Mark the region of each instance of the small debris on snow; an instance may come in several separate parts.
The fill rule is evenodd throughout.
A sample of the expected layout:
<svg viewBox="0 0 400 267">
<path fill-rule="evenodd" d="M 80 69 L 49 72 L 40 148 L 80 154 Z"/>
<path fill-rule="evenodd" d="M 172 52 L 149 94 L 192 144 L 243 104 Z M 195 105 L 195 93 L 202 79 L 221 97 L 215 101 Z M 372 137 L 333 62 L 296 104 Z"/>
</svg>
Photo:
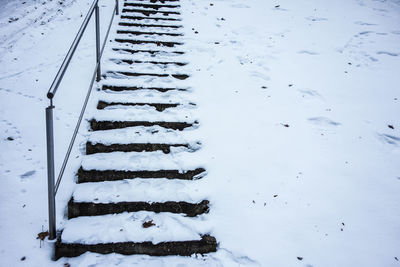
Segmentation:
<svg viewBox="0 0 400 267">
<path fill-rule="evenodd" d="M 23 261 L 27 258 L 24 256 L 19 260 Z"/>
<path fill-rule="evenodd" d="M 285 127 L 289 127 L 289 125 L 287 124 L 281 124 Z"/>
<path fill-rule="evenodd" d="M 15 139 L 12 137 L 7 137 L 8 142 L 9 141 L 13 141 Z"/>
<path fill-rule="evenodd" d="M 272 197 L 276 198 L 278 195 L 277 194 Z"/>
<path fill-rule="evenodd" d="M 393 125 L 389 125 L 387 126 L 391 129 L 394 129 L 394 126 Z"/>
<path fill-rule="evenodd" d="M 303 261 L 303 257 L 297 257 L 297 259 L 301 261 L 302 259 Z"/>
<path fill-rule="evenodd" d="M 143 228 L 148 228 L 152 226 L 155 226 L 155 223 L 154 225 L 153 220 L 148 220 L 150 221 L 147 221 L 142 224 Z"/>
<path fill-rule="evenodd" d="M 42 242 L 49 234 L 49 232 L 47 231 L 43 232 L 38 233 L 38 234 L 36 239 L 40 239 Z"/>
</svg>

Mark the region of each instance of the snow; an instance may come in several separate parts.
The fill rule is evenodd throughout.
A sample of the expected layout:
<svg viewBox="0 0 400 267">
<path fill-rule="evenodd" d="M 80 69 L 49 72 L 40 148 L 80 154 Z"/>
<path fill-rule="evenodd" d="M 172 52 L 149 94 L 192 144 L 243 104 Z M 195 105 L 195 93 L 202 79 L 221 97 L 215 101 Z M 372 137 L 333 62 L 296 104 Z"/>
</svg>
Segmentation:
<svg viewBox="0 0 400 267">
<path fill-rule="evenodd" d="M 124 201 L 129 202 L 145 200 L 149 202 L 184 201 L 191 203 L 197 203 L 207 198 L 207 192 L 198 190 L 201 185 L 201 180 L 194 181 L 159 179 L 134 179 L 130 180 L 119 181 L 90 183 L 83 183 L 76 186 L 73 196 L 75 202 L 111 203 L 115 203 Z"/>
<path fill-rule="evenodd" d="M 152 212 L 140 211 L 141 212 L 127 213 L 99 216 L 84 216 L 72 219 L 68 221 L 61 237 L 63 242 L 68 243 L 99 244 L 99 243 L 136 242 L 145 242 L 149 241 L 155 244 L 168 241 L 176 241 L 201 240 L 200 232 L 193 231 L 197 227 L 199 231 L 203 231 L 208 228 L 200 218 L 196 218 L 184 217 L 178 214 L 164 213 L 157 214 Z M 145 228 L 141 225 L 150 221 L 156 225 Z M 177 227 L 181 231 L 174 231 Z"/>
<path fill-rule="evenodd" d="M 190 148 L 194 149 L 198 149 L 200 141 L 193 141 L 193 135 L 194 131 L 182 131 L 167 129 L 159 126 L 155 126 L 149 127 L 137 126 L 139 127 L 134 127 L 119 129 L 100 131 L 96 131 L 90 134 L 87 140 L 95 144 L 99 143 L 107 145 L 114 144 L 146 143 L 156 143 L 160 144 L 161 142 L 164 144 L 189 144 Z"/>
<path fill-rule="evenodd" d="M 36 240 L 37 233 L 47 229 L 47 199 L 44 109 L 47 105 L 45 94 L 92 1 L 3 1 L 0 13 L 0 111 L 1 117 L 0 166 L 1 264 L 5 266 L 59 266 L 67 262 L 74 266 L 393 266 L 399 266 L 400 176 L 400 75 L 400 4 L 399 0 L 295 1 L 228 0 L 206 1 L 180 0 L 183 21 L 140 20 L 149 24 L 184 24 L 184 44 L 172 48 L 153 45 L 131 45 L 112 42 L 106 46 L 104 57 L 116 58 L 111 48 L 186 51 L 185 55 L 164 54 L 163 60 L 182 60 L 191 63 L 183 68 L 192 76 L 183 82 L 172 78 L 132 77 L 127 80 L 109 77 L 98 84 L 117 84 L 131 86 L 173 87 L 176 82 L 191 91 L 167 92 L 174 98 L 180 96 L 196 103 L 195 118 L 199 120 L 199 127 L 186 133 L 188 137 L 202 142 L 201 149 L 194 153 L 176 150 L 172 157 L 161 153 L 149 152 L 157 159 L 169 158 L 159 163 L 182 167 L 182 163 L 203 163 L 208 174 L 193 185 L 186 181 L 167 181 L 165 192 L 160 193 L 162 181 L 99 182 L 99 192 L 106 184 L 112 188 L 123 187 L 121 195 L 130 194 L 147 186 L 151 190 L 142 193 L 144 199 L 162 200 L 169 191 L 180 190 L 175 198 L 196 200 L 206 197 L 210 200 L 210 213 L 201 217 L 207 227 L 193 232 L 198 223 L 187 223 L 188 237 L 206 230 L 219 241 L 218 252 L 203 257 L 199 255 L 185 258 L 86 254 L 73 259 L 50 260 L 51 244 Z M 73 129 L 94 65 L 93 32 L 84 38 L 56 98 L 56 152 L 58 169 Z M 81 164 L 81 147 L 87 136 L 87 122 L 84 122 L 57 197 L 57 229 L 63 229 L 70 223 L 65 216 L 65 207 L 72 194 L 83 199 L 90 197 L 83 185 L 74 185 L 74 174 Z M 126 107 L 118 116 L 136 116 L 162 118 L 152 107 Z M 162 94 L 152 90 L 131 93 L 130 100 L 160 99 Z M 107 22 L 114 1 L 101 1 L 103 21 Z M 122 157 L 111 155 L 117 167 L 127 167 L 121 161 L 140 154 L 131 152 Z M 101 92 L 94 91 L 86 119 L 90 119 Z M 126 52 L 120 58 L 151 59 L 151 55 L 146 53 L 131 54 Z M 95 231 L 85 233 L 88 241 L 100 237 Z M 118 225 L 131 215 L 112 216 Z M 130 135 L 122 129 L 110 142 Z M 115 190 L 103 195 L 104 201 L 113 201 Z M 86 156 L 82 164 L 90 164 L 91 156 Z M 117 99 L 126 93 L 111 92 Z M 158 40 L 177 40 L 162 35 Z M 168 117 L 181 116 L 167 110 Z M 105 70 L 116 64 L 105 62 Z M 110 35 L 122 26 L 114 25 Z M 105 223 L 100 228 L 114 230 Z M 173 235 L 175 231 L 159 231 Z M 83 237 L 75 236 L 69 240 L 76 240 Z M 108 158 L 101 154 L 93 157 Z"/>
</svg>

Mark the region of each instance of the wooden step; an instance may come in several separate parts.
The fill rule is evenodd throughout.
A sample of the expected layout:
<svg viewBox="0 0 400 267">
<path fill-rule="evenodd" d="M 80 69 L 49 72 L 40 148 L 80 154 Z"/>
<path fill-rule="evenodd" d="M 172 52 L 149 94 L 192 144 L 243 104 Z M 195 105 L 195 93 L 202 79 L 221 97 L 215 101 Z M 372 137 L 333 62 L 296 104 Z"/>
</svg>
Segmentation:
<svg viewBox="0 0 400 267">
<path fill-rule="evenodd" d="M 113 62 L 117 63 L 125 63 L 130 65 L 135 64 L 145 64 L 164 65 L 171 65 L 184 66 L 188 64 L 184 62 L 163 61 L 146 61 L 138 60 L 120 59 L 109 59 Z"/>
<path fill-rule="evenodd" d="M 122 242 L 114 243 L 90 244 L 64 243 L 59 239 L 55 246 L 55 259 L 57 260 L 62 257 L 76 257 L 86 252 L 90 252 L 104 254 L 117 253 L 125 255 L 143 254 L 153 256 L 166 256 L 170 255 L 189 256 L 193 254 L 203 254 L 213 252 L 215 252 L 217 248 L 217 243 L 215 238 L 209 235 L 203 235 L 201 239 L 202 240 L 161 242 L 162 243 L 154 244 L 151 242 Z"/>
<path fill-rule="evenodd" d="M 152 143 L 142 143 L 120 144 L 111 144 L 107 145 L 99 143 L 95 143 L 87 142 L 86 145 L 86 155 L 98 153 L 108 153 L 117 151 L 128 152 L 141 152 L 145 151 L 149 152 L 154 151 L 162 151 L 167 154 L 170 153 L 172 147 L 183 147 L 188 149 L 188 151 L 196 151 L 187 144 L 174 144 Z"/>
<path fill-rule="evenodd" d="M 157 10 L 161 8 L 176 8 L 180 7 L 180 5 L 160 4 L 152 4 L 134 3 L 129 3 L 125 2 L 124 5 L 124 7 L 136 7 L 149 8 Z"/>
<path fill-rule="evenodd" d="M 203 168 L 199 168 L 192 170 L 183 171 L 177 170 L 168 170 L 146 171 L 147 170 L 139 171 L 129 171 L 107 170 L 102 171 L 98 170 L 85 170 L 81 167 L 78 171 L 77 176 L 78 180 L 76 181 L 79 183 L 91 182 L 112 181 L 127 179 L 133 179 L 137 178 L 148 179 L 153 179 L 162 178 L 171 179 L 192 180 L 201 178 L 205 174 L 206 170 Z"/>
<path fill-rule="evenodd" d="M 159 126 L 165 128 L 177 130 L 182 130 L 186 128 L 193 127 L 196 123 L 197 122 L 192 123 L 182 122 L 176 122 L 156 121 L 152 121 L 154 122 L 148 121 L 98 121 L 93 119 L 89 121 L 91 130 L 95 131 L 100 130 L 118 129 L 123 128 L 137 126 L 146 126 L 146 127 L 158 125 Z"/>
<path fill-rule="evenodd" d="M 176 29 L 181 28 L 184 26 L 178 25 L 173 25 L 155 24 L 149 24 L 135 23 L 123 22 L 119 22 L 118 26 L 136 27 L 146 27 L 163 28 L 172 28 Z"/>
<path fill-rule="evenodd" d="M 144 32 L 140 31 L 126 30 L 117 30 L 117 34 L 129 34 L 138 36 L 143 35 L 148 35 L 169 36 L 183 36 L 183 34 L 179 33 L 172 33 L 154 32 Z"/>
<path fill-rule="evenodd" d="M 164 21 L 180 21 L 182 20 L 178 18 L 174 18 L 156 17 L 144 17 L 138 16 L 124 15 L 119 16 L 123 19 L 138 20 L 147 20 Z"/>
<path fill-rule="evenodd" d="M 106 76 L 116 76 L 121 75 L 133 77 L 145 76 L 162 77 L 172 77 L 176 79 L 183 80 L 184 80 L 190 77 L 186 74 L 171 74 L 161 73 L 163 74 L 157 73 L 142 73 L 123 71 L 107 71 L 106 74 Z"/>
<path fill-rule="evenodd" d="M 109 90 L 118 92 L 125 91 L 147 90 L 153 90 L 161 92 L 166 92 L 175 90 L 180 91 L 187 91 L 187 89 L 185 88 L 176 88 L 152 87 L 147 87 L 129 86 L 121 86 L 107 85 L 103 85 L 102 88 L 102 90 Z"/>
<path fill-rule="evenodd" d="M 120 43 L 127 43 L 136 45 L 149 44 L 154 44 L 158 46 L 174 47 L 176 46 L 183 45 L 183 43 L 179 42 L 163 41 L 145 40 L 141 40 L 125 39 L 117 38 L 116 37 L 115 42 Z"/>
<path fill-rule="evenodd" d="M 97 107 L 97 109 L 104 109 L 108 107 L 119 106 L 149 106 L 154 107 L 157 111 L 161 112 L 168 108 L 178 107 L 179 103 L 136 103 L 116 102 L 111 102 L 99 101 Z"/>
<path fill-rule="evenodd" d="M 209 200 L 204 200 L 198 203 L 190 203 L 182 201 L 152 202 L 151 203 L 142 201 L 128 202 L 127 201 L 114 203 L 104 203 L 82 202 L 75 202 L 72 197 L 68 203 L 68 217 L 69 219 L 81 216 L 95 216 L 109 214 L 116 214 L 126 212 L 149 211 L 157 213 L 166 212 L 184 214 L 190 217 L 194 217 L 201 214 L 207 213 L 209 210 Z"/>
<path fill-rule="evenodd" d="M 180 15 L 180 12 L 176 11 L 164 11 L 140 9 L 124 8 L 122 9 L 122 13 L 139 13 L 144 15 L 147 16 L 158 14 L 165 16 L 174 15 Z"/>
</svg>

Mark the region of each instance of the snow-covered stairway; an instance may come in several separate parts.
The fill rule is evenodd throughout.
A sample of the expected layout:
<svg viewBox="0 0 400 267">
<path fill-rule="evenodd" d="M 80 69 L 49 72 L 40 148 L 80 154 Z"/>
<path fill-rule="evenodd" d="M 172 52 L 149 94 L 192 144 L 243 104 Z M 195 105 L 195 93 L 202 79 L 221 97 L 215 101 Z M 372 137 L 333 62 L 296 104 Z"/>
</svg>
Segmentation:
<svg viewBox="0 0 400 267">
<path fill-rule="evenodd" d="M 187 71 L 179 6 L 178 0 L 133 0 L 124 2 L 114 39 L 109 44 L 107 58 L 103 68 L 103 79 L 94 95 L 98 99 L 97 106 L 89 121 L 90 134 L 86 144 L 86 154 L 77 173 L 77 186 L 68 205 L 68 220 L 56 243 L 55 258 L 78 256 L 86 252 L 132 254 L 145 254 L 154 256 L 173 255 L 187 256 L 196 253 L 202 254 L 216 251 L 217 240 L 209 234 L 210 230 L 205 219 L 210 206 L 207 197 L 192 186 L 207 173 L 196 153 L 202 145 L 194 133 L 199 124 L 195 115 L 196 104 L 191 98 L 190 75 Z"/>
</svg>

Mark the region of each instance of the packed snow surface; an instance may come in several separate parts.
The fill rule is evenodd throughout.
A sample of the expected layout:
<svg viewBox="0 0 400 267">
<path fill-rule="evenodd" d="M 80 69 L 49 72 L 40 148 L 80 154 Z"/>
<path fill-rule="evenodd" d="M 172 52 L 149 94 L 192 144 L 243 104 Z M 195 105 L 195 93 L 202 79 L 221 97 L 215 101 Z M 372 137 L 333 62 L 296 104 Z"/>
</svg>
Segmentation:
<svg viewBox="0 0 400 267">
<path fill-rule="evenodd" d="M 185 26 L 176 30 L 162 28 L 157 31 L 185 33 L 178 40 L 185 44 L 168 47 L 108 42 L 103 57 L 105 79 L 95 86 L 91 101 L 57 197 L 57 229 L 72 229 L 75 222 L 97 225 L 93 231 L 65 232 L 63 238 L 70 241 L 126 240 L 126 232 L 139 240 L 153 237 L 144 230 L 157 231 L 167 239 L 199 238 L 199 233 L 211 233 L 219 243 L 218 251 L 207 256 L 177 257 L 161 257 L 85 254 L 76 258 L 51 261 L 51 242 L 36 239 L 38 233 L 47 230 L 47 194 L 44 108 L 49 104 L 45 95 L 92 1 L 2 0 L 0 12 L 0 150 L 0 202 L 1 266 L 60 266 L 67 262 L 71 266 L 238 266 L 371 266 L 400 266 L 400 121 L 400 0 L 289 1 L 285 0 L 181 0 L 182 21 L 156 23 Z M 178 190 L 175 198 L 196 201 L 206 197 L 210 200 L 210 213 L 199 218 L 179 218 L 173 214 L 128 213 L 112 216 L 98 224 L 99 218 L 77 218 L 69 222 L 65 216 L 65 206 L 73 193 L 85 200 L 85 185 L 74 185 L 74 174 L 80 165 L 101 169 L 94 161 L 95 156 L 117 168 L 134 169 L 130 158 L 136 162 L 157 160 L 154 166 L 183 168 L 182 161 L 194 168 L 203 163 L 208 174 L 193 185 L 182 182 L 166 182 L 165 193 L 157 194 L 162 189 L 159 181 L 148 184 L 149 192 L 141 192 L 141 197 L 150 201 L 161 200 L 168 191 Z M 178 150 L 169 156 L 157 152 L 140 160 L 139 153 L 115 153 L 82 157 L 82 147 L 89 135 L 87 121 L 95 116 L 99 119 L 114 119 L 123 115 L 128 119 L 171 119 L 184 121 L 188 110 L 194 114 L 200 126 L 187 138 L 201 141 L 201 149 L 195 154 Z M 95 62 L 94 25 L 91 21 L 55 99 L 56 164 L 59 168 L 77 119 Z M 168 92 L 172 99 L 182 98 L 196 103 L 196 108 L 159 112 L 151 107 L 127 107 L 122 111 L 96 113 L 95 108 L 103 93 L 94 91 L 103 84 L 145 87 L 178 87 L 189 91 Z M 158 66 L 145 65 L 139 70 L 133 63 L 131 72 L 181 74 L 191 75 L 187 80 L 150 76 L 130 77 L 120 74 L 115 59 L 151 60 L 151 55 L 145 52 L 129 53 L 134 50 L 164 50 L 156 58 L 168 61 L 182 60 L 189 64 L 182 67 L 170 66 L 164 71 Z M 110 188 L 122 188 L 120 196 L 128 196 L 145 185 L 138 182 L 108 182 Z M 151 99 L 159 102 L 163 95 L 153 90 L 132 91 L 127 101 Z M 103 37 L 114 1 L 100 0 Z M 137 37 L 141 40 L 177 40 L 169 35 Z M 141 229 L 140 223 L 152 218 L 160 228 Z M 114 190 L 98 197 L 106 202 L 115 200 Z M 125 93 L 113 92 L 114 101 L 124 98 Z M 183 232 L 174 231 L 176 224 L 185 225 Z M 121 129 L 109 143 L 125 135 Z M 121 27 L 114 22 L 110 37 Z M 112 227 L 126 222 L 126 229 Z M 107 183 L 99 183 L 100 192 Z M 187 51 L 183 56 L 173 52 Z M 155 21 L 141 20 L 151 25 Z M 133 222 L 129 216 L 139 216 Z M 118 58 L 114 49 L 120 50 Z"/>
</svg>

